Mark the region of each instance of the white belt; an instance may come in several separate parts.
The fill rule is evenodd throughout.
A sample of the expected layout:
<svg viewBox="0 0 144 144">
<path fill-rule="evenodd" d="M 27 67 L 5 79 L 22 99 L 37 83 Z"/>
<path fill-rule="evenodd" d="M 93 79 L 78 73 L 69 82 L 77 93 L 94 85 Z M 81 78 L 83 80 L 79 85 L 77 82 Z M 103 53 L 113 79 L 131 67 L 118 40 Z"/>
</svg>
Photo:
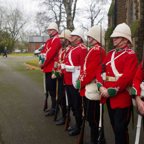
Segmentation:
<svg viewBox="0 0 144 144">
<path fill-rule="evenodd" d="M 106 81 L 111 81 L 116 82 L 117 81 L 119 77 L 114 77 L 106 76 Z"/>
<path fill-rule="evenodd" d="M 106 81 L 111 81 L 116 82 L 119 78 L 119 76 L 120 78 L 122 74 L 118 74 L 120 75 L 115 77 L 108 76 L 107 77 L 105 72 L 101 74 L 103 80 Z"/>
<path fill-rule="evenodd" d="M 82 67 L 78 66 L 73 66 L 65 65 L 65 68 L 67 72 L 74 72 L 76 68 L 77 69 L 80 69 Z"/>
</svg>

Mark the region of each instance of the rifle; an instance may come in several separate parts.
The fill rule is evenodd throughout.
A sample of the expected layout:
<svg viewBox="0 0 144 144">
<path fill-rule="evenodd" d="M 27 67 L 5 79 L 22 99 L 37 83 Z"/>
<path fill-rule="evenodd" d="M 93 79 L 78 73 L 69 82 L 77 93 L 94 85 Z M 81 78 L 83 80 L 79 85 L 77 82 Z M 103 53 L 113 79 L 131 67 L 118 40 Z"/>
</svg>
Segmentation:
<svg viewBox="0 0 144 144">
<path fill-rule="evenodd" d="M 143 116 L 143 128 L 144 126 L 144 116 L 141 115 L 139 111 L 138 112 L 138 108 L 137 111 L 138 115 L 137 126 L 136 135 L 135 144 L 139 144 L 140 135 L 141 125 L 142 118 Z M 144 41 L 143 44 L 143 51 L 142 60 L 142 64 L 141 68 L 143 72 L 143 81 L 141 82 L 144 82 L 144 72 L 143 65 L 144 51 Z M 143 102 L 144 100 L 144 98 L 140 98 L 142 99 Z"/>
<path fill-rule="evenodd" d="M 56 104 L 54 117 L 54 121 L 56 121 L 57 117 L 57 114 L 59 109 L 58 104 L 59 104 L 58 99 L 58 79 L 57 77 L 56 86 Z M 58 37 L 57 39 L 57 60 L 58 58 Z M 58 64 L 58 63 L 56 61 L 54 66 L 57 70 Z"/>
<path fill-rule="evenodd" d="M 83 110 L 82 115 L 82 124 L 80 133 L 77 144 L 83 144 L 84 138 L 84 129 L 86 124 L 88 112 L 89 106 L 89 99 L 88 102 L 87 109 L 86 116 L 85 118 L 84 105 L 84 100 L 83 99 L 85 98 L 82 97 L 82 106 Z M 88 36 L 87 38 L 87 50 L 88 48 Z M 86 50 L 86 54 L 87 56 L 87 52 Z"/>
<path fill-rule="evenodd" d="M 101 144 L 102 143 L 103 135 L 104 135 L 103 130 L 103 105 L 104 104 L 100 103 L 100 116 L 99 123 L 99 127 L 98 132 L 99 130 L 99 136 L 97 142 L 98 140 L 98 144 Z M 102 74 L 104 71 L 104 64 L 100 64 L 102 65 Z"/>
<path fill-rule="evenodd" d="M 43 110 L 44 112 L 48 107 L 47 101 L 48 97 L 48 92 L 46 91 L 46 87 L 45 74 L 43 75 L 44 87 L 44 92 L 46 97 Z"/>
<path fill-rule="evenodd" d="M 84 142 L 84 130 L 87 120 L 88 113 L 89 105 L 89 99 L 88 102 L 86 115 L 85 117 L 84 107 L 83 96 L 82 98 L 82 105 L 83 109 L 82 116 L 82 122 L 83 120 L 80 133 L 77 144 L 83 144 Z"/>
<path fill-rule="evenodd" d="M 55 122 L 57 118 L 58 108 L 58 80 L 57 78 L 56 85 L 56 105 L 55 110 L 56 108 L 54 116 L 54 120 Z"/>
<path fill-rule="evenodd" d="M 67 94 L 65 89 L 66 104 L 67 113 L 66 118 L 64 130 L 68 130 L 67 129 L 69 126 L 70 112 L 70 110 L 68 104 L 68 99 Z"/>
<path fill-rule="evenodd" d="M 97 139 L 98 144 L 101 144 L 102 143 L 102 139 L 104 134 L 103 131 L 103 126 L 102 128 L 103 124 L 103 106 L 101 102 L 100 105 L 100 113 L 99 126 L 99 130 L 98 128 L 99 133 L 98 140 Z M 102 66 L 102 74 L 104 71 L 104 64 L 102 64 L 102 44 L 101 46 L 102 40 L 102 28 L 100 24 L 100 46 L 101 44 L 100 51 L 100 63 Z"/>
</svg>

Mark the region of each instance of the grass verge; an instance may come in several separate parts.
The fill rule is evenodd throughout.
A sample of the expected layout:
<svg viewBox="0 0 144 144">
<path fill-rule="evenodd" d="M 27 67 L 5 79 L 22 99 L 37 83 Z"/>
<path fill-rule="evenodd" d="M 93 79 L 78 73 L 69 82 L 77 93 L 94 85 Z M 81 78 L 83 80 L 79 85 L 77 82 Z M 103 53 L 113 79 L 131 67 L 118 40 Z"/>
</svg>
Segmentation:
<svg viewBox="0 0 144 144">
<path fill-rule="evenodd" d="M 8 57 L 30 57 L 28 56 L 32 57 L 30 56 L 34 57 L 38 57 L 32 53 L 18 53 L 16 54 L 8 54 Z"/>
<path fill-rule="evenodd" d="M 38 62 L 40 61 L 37 59 L 33 59 L 35 60 L 30 60 L 25 63 L 39 68 Z"/>
</svg>

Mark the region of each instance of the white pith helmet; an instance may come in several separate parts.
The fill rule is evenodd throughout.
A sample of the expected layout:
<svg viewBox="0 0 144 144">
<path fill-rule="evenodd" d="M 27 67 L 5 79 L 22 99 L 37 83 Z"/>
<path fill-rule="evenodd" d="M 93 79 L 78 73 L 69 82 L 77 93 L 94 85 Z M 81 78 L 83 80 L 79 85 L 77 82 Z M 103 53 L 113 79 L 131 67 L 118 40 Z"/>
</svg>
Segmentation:
<svg viewBox="0 0 144 144">
<path fill-rule="evenodd" d="M 51 22 L 48 27 L 47 29 L 50 30 L 48 29 L 53 29 L 57 31 L 58 33 L 58 26 L 55 22 Z"/>
<path fill-rule="evenodd" d="M 84 34 L 83 29 L 79 27 L 79 28 L 74 29 L 71 34 L 72 35 L 76 35 L 82 38 L 83 42 L 84 42 Z"/>
<path fill-rule="evenodd" d="M 129 40 L 129 41 L 132 45 L 131 32 L 131 30 L 129 26 L 125 23 L 124 23 L 117 25 L 112 34 L 110 37 L 123 37 Z"/>
<path fill-rule="evenodd" d="M 71 41 L 70 37 L 71 35 L 71 31 L 67 29 L 65 29 L 59 36 L 60 38 L 64 38 L 70 41 Z"/>
<path fill-rule="evenodd" d="M 87 33 L 86 31 L 86 35 L 91 37 L 96 40 L 100 43 L 102 44 L 100 45 L 105 45 L 105 38 L 104 40 L 105 36 L 105 31 L 100 25 L 96 25 L 92 27 L 91 27 Z"/>
</svg>

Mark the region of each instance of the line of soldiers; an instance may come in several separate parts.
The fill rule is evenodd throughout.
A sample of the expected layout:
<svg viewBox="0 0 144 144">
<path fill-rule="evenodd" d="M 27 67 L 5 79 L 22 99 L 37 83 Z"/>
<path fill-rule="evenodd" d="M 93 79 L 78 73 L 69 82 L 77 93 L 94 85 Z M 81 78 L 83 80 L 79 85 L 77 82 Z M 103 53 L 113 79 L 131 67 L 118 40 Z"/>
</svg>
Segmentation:
<svg viewBox="0 0 144 144">
<path fill-rule="evenodd" d="M 105 33 L 104 29 L 100 26 L 96 25 L 90 28 L 86 35 L 88 38 L 89 46 L 88 48 L 83 44 L 84 40 L 84 33 L 81 28 L 77 28 L 71 32 L 71 31 L 67 29 L 63 31 L 59 36 L 58 32 L 58 28 L 56 23 L 53 22 L 48 25 L 48 33 L 50 37 L 47 41 L 45 45 L 44 49 L 41 53 L 39 60 L 39 65 L 43 70 L 45 74 L 46 92 L 50 94 L 52 103 L 51 108 L 45 110 L 45 115 L 50 116 L 54 115 L 56 110 L 56 104 L 60 105 L 62 112 L 62 117 L 57 120 L 56 124 L 59 125 L 65 124 L 67 111 L 71 109 L 75 118 L 76 124 L 73 126 L 67 128 L 70 136 L 76 135 L 80 133 L 81 128 L 82 124 L 82 100 L 83 98 L 84 110 L 85 114 L 89 123 L 91 130 L 91 136 L 90 140 L 87 140 L 86 144 L 97 144 L 97 140 L 99 135 L 98 129 L 99 125 L 100 113 L 100 103 L 106 103 L 107 105 L 109 115 L 111 124 L 115 135 L 115 144 L 129 144 L 128 127 L 130 118 L 132 105 L 130 93 L 130 89 L 134 79 L 134 83 L 132 92 L 134 92 L 133 95 L 139 95 L 135 97 L 141 114 L 144 115 L 144 102 L 142 102 L 139 96 L 141 90 L 140 85 L 143 78 L 143 74 L 139 68 L 135 78 L 134 78 L 137 68 L 137 59 L 136 55 L 133 50 L 128 47 L 128 44 L 132 44 L 131 35 L 131 31 L 128 25 L 124 23 L 117 25 L 113 32 L 111 36 L 113 39 L 113 44 L 115 48 L 106 55 L 105 51 L 102 47 L 105 43 L 104 39 Z M 106 143 L 105 138 L 103 132 L 101 144 Z M 100 96 L 98 100 L 94 100 L 96 96 Z M 56 92 L 56 85 L 58 86 L 58 90 Z M 58 95 L 57 101 L 56 99 L 56 95 Z M 66 105 L 68 105 L 68 109 L 66 109 Z M 135 82 L 139 80 L 139 83 Z"/>
</svg>

